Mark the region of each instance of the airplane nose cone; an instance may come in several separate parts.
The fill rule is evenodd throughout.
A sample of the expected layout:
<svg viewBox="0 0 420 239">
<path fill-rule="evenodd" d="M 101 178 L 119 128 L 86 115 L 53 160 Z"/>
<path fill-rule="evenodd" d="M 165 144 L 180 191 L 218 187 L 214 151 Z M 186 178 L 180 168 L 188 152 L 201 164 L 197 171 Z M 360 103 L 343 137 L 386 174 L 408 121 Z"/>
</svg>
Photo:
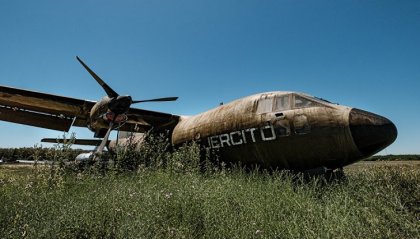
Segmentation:
<svg viewBox="0 0 420 239">
<path fill-rule="evenodd" d="M 384 117 L 365 111 L 357 109 L 351 109 L 349 117 L 349 125 L 353 139 L 355 143 L 359 150 L 365 157 L 370 156 L 378 152 L 388 146 L 396 140 L 397 134 L 397 128 L 391 121 Z"/>
</svg>

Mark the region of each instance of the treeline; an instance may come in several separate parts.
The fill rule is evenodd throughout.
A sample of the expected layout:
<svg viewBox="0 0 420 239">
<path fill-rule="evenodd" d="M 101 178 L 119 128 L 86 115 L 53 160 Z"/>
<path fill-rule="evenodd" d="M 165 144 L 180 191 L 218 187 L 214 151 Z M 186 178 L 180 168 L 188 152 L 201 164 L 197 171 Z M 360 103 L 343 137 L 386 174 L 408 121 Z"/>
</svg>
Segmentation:
<svg viewBox="0 0 420 239">
<path fill-rule="evenodd" d="M 12 162 L 18 160 L 41 160 L 39 161 L 47 160 L 51 160 L 58 152 L 62 152 L 64 150 L 61 148 L 53 148 L 31 147 L 25 147 L 21 148 L 0 148 L 0 159 L 6 162 Z M 66 148 L 66 154 L 69 160 L 75 159 L 76 156 L 85 151 L 81 149 L 76 149 Z"/>
<path fill-rule="evenodd" d="M 379 155 L 370 157 L 364 160 L 365 161 L 405 161 L 420 160 L 420 155 L 414 155 L 416 154 L 408 155 L 394 155 L 390 154 L 392 155 Z"/>
</svg>

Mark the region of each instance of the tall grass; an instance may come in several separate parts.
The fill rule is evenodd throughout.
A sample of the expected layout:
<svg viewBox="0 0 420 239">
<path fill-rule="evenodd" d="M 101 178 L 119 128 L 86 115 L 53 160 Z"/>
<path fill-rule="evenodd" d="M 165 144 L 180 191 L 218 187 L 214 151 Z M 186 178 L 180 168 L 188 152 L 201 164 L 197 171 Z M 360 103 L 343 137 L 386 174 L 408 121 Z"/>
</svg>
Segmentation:
<svg viewBox="0 0 420 239">
<path fill-rule="evenodd" d="M 155 149 L 143 148 L 150 154 L 134 155 L 130 151 L 121 152 L 105 175 L 87 171 L 75 173 L 57 173 L 55 178 L 51 178 L 50 168 L 44 166 L 22 169 L 17 173 L 0 168 L 0 238 L 260 238 L 420 238 L 419 211 L 420 179 L 418 170 L 402 170 L 382 167 L 348 173 L 346 181 L 325 182 L 322 178 L 314 178 L 308 181 L 287 172 L 247 171 L 240 167 L 225 168 L 207 165 L 203 171 L 198 145 L 184 146 L 172 152 L 160 151 L 158 145 Z M 131 160 L 137 166 L 133 168 L 125 163 Z"/>
</svg>

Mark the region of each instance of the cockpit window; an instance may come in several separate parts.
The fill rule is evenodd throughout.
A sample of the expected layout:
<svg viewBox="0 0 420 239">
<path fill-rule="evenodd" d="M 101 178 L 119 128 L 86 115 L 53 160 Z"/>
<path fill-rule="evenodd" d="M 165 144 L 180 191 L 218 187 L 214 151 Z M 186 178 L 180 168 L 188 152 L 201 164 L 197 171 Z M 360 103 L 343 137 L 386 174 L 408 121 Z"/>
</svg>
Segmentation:
<svg viewBox="0 0 420 239">
<path fill-rule="evenodd" d="M 273 98 L 266 98 L 264 99 L 260 99 L 258 102 L 257 110 L 256 113 L 264 113 L 271 112 L 273 108 Z"/>
<path fill-rule="evenodd" d="M 289 110 L 290 108 L 290 95 L 282 95 L 284 96 L 279 96 L 275 98 L 275 103 L 273 111 L 276 112 L 285 110 Z"/>
<path fill-rule="evenodd" d="M 302 108 L 319 107 L 323 105 L 316 100 L 312 100 L 309 98 L 304 97 L 297 94 L 285 94 L 283 95 L 278 95 L 274 97 L 260 98 L 257 106 L 256 113 L 260 114 L 265 113 L 274 112 L 278 112 L 293 109 Z"/>
<path fill-rule="evenodd" d="M 295 96 L 294 108 L 304 108 L 315 107 L 319 106 L 319 104 L 315 102 L 300 96 L 296 95 Z"/>
</svg>

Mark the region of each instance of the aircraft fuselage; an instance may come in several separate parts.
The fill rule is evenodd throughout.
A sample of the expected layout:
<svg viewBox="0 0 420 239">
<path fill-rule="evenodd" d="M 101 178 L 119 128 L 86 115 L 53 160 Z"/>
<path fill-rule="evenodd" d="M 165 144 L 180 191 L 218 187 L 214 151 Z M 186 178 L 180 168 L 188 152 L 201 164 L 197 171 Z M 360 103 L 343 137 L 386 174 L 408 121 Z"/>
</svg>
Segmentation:
<svg viewBox="0 0 420 239">
<path fill-rule="evenodd" d="M 333 104 L 304 94 L 291 92 L 270 92 L 251 96 L 243 98 L 191 117 L 181 117 L 172 134 L 172 144 L 177 145 L 194 140 L 199 142 L 206 147 L 216 150 L 224 161 L 241 162 L 246 165 L 261 165 L 261 167 L 300 170 L 308 170 L 320 167 L 324 167 L 332 169 L 339 168 L 374 154 L 389 145 L 395 140 L 397 133 L 395 125 L 387 119 L 378 115 L 352 108 Z"/>
</svg>

